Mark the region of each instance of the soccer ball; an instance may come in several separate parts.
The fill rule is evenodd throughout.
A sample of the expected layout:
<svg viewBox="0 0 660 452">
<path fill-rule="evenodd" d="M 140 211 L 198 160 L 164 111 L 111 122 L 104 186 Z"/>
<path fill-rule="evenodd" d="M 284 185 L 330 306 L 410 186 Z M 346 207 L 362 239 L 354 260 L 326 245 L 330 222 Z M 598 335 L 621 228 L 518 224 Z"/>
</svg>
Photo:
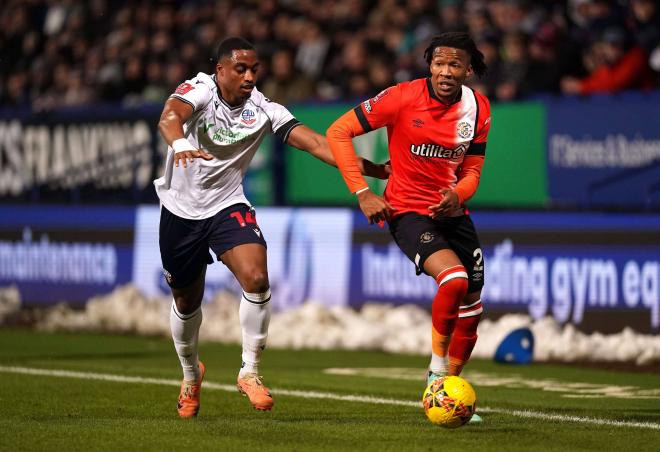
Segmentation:
<svg viewBox="0 0 660 452">
<path fill-rule="evenodd" d="M 426 415 L 433 424 L 448 428 L 457 428 L 467 423 L 475 412 L 476 408 L 476 394 L 472 386 L 463 378 L 456 376 L 447 376 L 436 380 L 427 387 L 424 392 L 422 401 Z"/>
</svg>

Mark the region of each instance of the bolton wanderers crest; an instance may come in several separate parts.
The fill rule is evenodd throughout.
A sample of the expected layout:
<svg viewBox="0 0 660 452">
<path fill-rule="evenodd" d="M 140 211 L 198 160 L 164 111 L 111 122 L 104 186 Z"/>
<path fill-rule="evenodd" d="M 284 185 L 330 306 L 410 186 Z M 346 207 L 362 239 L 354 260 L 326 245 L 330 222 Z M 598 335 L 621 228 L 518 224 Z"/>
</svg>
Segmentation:
<svg viewBox="0 0 660 452">
<path fill-rule="evenodd" d="M 252 125 L 256 120 L 256 115 L 254 111 L 250 109 L 246 109 L 242 111 L 241 116 L 241 122 L 247 125 Z"/>
</svg>

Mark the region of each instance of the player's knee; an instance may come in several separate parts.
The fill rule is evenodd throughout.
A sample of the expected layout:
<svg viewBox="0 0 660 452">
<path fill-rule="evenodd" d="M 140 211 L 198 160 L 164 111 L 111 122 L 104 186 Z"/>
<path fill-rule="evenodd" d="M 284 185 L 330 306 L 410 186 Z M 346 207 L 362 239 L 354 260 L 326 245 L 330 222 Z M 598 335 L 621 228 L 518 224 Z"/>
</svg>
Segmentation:
<svg viewBox="0 0 660 452">
<path fill-rule="evenodd" d="M 197 310 L 201 304 L 203 297 L 203 285 L 201 291 L 196 288 L 190 287 L 183 289 L 172 289 L 173 297 L 178 312 L 184 315 L 190 314 Z"/>
<path fill-rule="evenodd" d="M 460 297 L 461 301 L 467 293 L 468 285 L 468 276 L 465 267 L 462 265 L 455 265 L 444 270 L 436 276 L 436 282 L 439 287 L 447 285 L 451 285 Z"/>
<path fill-rule="evenodd" d="M 256 269 L 249 272 L 243 279 L 243 288 L 246 292 L 251 293 L 265 293 L 269 288 L 268 273 L 262 270 Z"/>
<path fill-rule="evenodd" d="M 174 301 L 179 312 L 184 315 L 187 315 L 192 313 L 200 307 L 202 301 L 203 295 L 187 296 L 184 295 L 174 296 Z"/>
</svg>

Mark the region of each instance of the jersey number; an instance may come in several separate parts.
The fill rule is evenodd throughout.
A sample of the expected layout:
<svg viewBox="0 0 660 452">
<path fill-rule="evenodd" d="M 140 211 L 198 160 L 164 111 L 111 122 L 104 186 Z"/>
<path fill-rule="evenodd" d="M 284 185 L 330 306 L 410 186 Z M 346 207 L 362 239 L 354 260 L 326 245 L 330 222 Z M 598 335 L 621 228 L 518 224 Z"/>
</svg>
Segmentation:
<svg viewBox="0 0 660 452">
<path fill-rule="evenodd" d="M 243 214 L 242 216 L 241 212 L 236 211 L 238 212 L 233 212 L 229 215 L 234 218 L 235 218 L 240 225 L 241 227 L 245 227 L 248 223 L 252 224 L 256 224 L 256 220 L 252 212 L 248 211 L 244 219 Z"/>
</svg>

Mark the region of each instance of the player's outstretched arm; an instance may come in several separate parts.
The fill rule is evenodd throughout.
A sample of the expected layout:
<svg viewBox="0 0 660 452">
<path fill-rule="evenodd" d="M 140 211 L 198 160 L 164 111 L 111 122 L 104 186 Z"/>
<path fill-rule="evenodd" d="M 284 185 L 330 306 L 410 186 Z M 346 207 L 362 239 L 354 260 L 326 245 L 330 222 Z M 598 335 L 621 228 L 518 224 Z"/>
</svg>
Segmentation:
<svg viewBox="0 0 660 452">
<path fill-rule="evenodd" d="M 349 111 L 333 123 L 327 131 L 328 142 L 339 169 L 350 191 L 356 194 L 362 211 L 372 225 L 390 219 L 393 209 L 387 201 L 370 190 L 361 174 L 357 156 L 352 141 L 353 137 L 365 133 L 353 111 Z"/>
<path fill-rule="evenodd" d="M 159 131 L 169 146 L 173 148 L 175 152 L 174 157 L 174 163 L 178 168 L 180 160 L 186 169 L 188 160 L 192 161 L 196 158 L 202 158 L 206 160 L 210 160 L 214 158 L 211 154 L 196 148 L 184 137 L 183 124 L 189 119 L 193 112 L 192 107 L 188 104 L 175 98 L 170 98 L 166 102 L 158 124 Z"/>
<path fill-rule="evenodd" d="M 321 135 L 304 125 L 299 125 L 291 131 L 287 140 L 287 144 L 309 153 L 320 160 L 332 166 L 338 167 L 334 156 L 325 137 Z M 357 163 L 360 174 L 381 179 L 389 178 L 390 168 L 389 164 L 377 164 L 358 156 Z"/>
</svg>

